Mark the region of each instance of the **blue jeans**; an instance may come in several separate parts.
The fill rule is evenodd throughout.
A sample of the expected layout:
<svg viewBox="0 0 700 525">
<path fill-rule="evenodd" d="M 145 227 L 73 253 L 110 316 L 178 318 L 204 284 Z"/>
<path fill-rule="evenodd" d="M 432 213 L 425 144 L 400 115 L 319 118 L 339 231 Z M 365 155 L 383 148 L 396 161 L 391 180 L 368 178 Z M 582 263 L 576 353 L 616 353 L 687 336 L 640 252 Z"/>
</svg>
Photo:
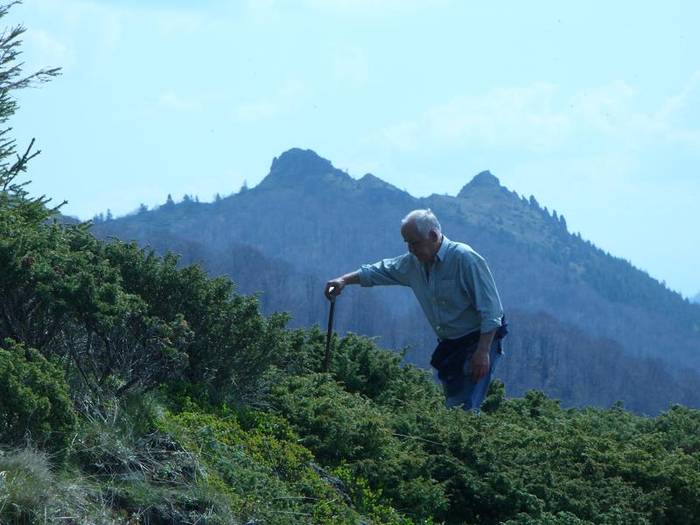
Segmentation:
<svg viewBox="0 0 700 525">
<path fill-rule="evenodd" d="M 442 382 L 443 388 L 446 398 L 446 407 L 449 408 L 461 406 L 464 410 L 473 410 L 478 413 L 481 405 L 485 397 L 497 364 L 503 354 L 501 340 L 494 340 L 490 350 L 490 365 L 489 372 L 476 383 L 472 380 L 471 373 L 471 355 L 466 359 L 463 369 L 463 376 Z M 476 349 L 476 345 L 474 345 L 474 352 Z"/>
</svg>

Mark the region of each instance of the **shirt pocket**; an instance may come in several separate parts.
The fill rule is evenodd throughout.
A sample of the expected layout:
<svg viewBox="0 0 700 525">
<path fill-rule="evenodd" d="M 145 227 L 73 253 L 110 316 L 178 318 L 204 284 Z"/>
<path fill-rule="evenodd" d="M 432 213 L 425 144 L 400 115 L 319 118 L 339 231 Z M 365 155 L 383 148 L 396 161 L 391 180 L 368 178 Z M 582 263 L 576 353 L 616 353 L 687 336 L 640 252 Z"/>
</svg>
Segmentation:
<svg viewBox="0 0 700 525">
<path fill-rule="evenodd" d="M 459 287 L 459 282 L 455 279 L 441 279 L 437 281 L 437 295 L 438 305 L 443 308 L 457 308 L 466 306 L 466 299 Z"/>
</svg>

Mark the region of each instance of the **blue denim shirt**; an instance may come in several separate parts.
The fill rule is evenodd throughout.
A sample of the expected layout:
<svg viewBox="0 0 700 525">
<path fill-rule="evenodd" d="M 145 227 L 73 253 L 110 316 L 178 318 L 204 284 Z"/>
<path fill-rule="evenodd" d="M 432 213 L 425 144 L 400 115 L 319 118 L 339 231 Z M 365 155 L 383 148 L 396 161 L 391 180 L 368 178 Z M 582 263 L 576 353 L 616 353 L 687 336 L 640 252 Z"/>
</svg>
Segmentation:
<svg viewBox="0 0 700 525">
<path fill-rule="evenodd" d="M 433 329 L 440 339 L 455 339 L 477 330 L 484 334 L 500 327 L 503 311 L 498 292 L 491 273 L 485 260 L 467 244 L 451 241 L 443 235 L 441 246 L 429 271 L 415 256 L 409 253 L 391 259 L 387 259 L 360 267 L 360 284 L 365 287 L 379 285 L 401 285 L 411 287 Z"/>
</svg>

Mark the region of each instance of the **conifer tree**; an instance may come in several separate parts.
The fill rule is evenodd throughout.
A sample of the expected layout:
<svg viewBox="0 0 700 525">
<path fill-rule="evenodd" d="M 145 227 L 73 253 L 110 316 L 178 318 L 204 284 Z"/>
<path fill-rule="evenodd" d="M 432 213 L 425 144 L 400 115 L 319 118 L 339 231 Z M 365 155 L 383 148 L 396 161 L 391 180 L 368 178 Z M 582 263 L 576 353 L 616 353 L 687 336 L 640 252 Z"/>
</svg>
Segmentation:
<svg viewBox="0 0 700 525">
<path fill-rule="evenodd" d="M 21 43 L 20 37 L 26 31 L 23 26 L 18 25 L 4 30 L 0 35 L 0 209 L 5 207 L 20 208 L 25 219 L 40 222 L 54 214 L 61 205 L 49 210 L 45 205 L 50 199 L 43 196 L 31 199 L 25 187 L 30 182 L 16 183 L 17 177 L 26 171 L 27 163 L 41 151 L 34 149 L 34 139 L 22 153 L 18 155 L 16 141 L 8 135 L 11 129 L 6 123 L 17 109 L 17 102 L 12 97 L 13 91 L 47 81 L 59 74 L 60 68 L 42 69 L 25 77 L 21 72 L 21 63 L 17 61 L 21 53 L 19 47 Z M 16 2 L 0 4 L 0 20 L 4 17 Z"/>
</svg>

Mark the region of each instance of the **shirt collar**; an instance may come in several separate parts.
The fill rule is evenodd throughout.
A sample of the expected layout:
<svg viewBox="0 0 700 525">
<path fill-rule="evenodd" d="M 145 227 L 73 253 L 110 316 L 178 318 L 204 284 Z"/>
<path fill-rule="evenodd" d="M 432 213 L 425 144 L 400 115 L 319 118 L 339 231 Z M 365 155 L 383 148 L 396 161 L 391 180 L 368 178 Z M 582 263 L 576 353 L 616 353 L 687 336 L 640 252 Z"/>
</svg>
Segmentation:
<svg viewBox="0 0 700 525">
<path fill-rule="evenodd" d="M 441 245 L 436 255 L 437 260 L 443 261 L 446 255 L 447 251 L 447 244 L 450 242 L 444 234 L 442 236 L 442 240 Z"/>
</svg>

